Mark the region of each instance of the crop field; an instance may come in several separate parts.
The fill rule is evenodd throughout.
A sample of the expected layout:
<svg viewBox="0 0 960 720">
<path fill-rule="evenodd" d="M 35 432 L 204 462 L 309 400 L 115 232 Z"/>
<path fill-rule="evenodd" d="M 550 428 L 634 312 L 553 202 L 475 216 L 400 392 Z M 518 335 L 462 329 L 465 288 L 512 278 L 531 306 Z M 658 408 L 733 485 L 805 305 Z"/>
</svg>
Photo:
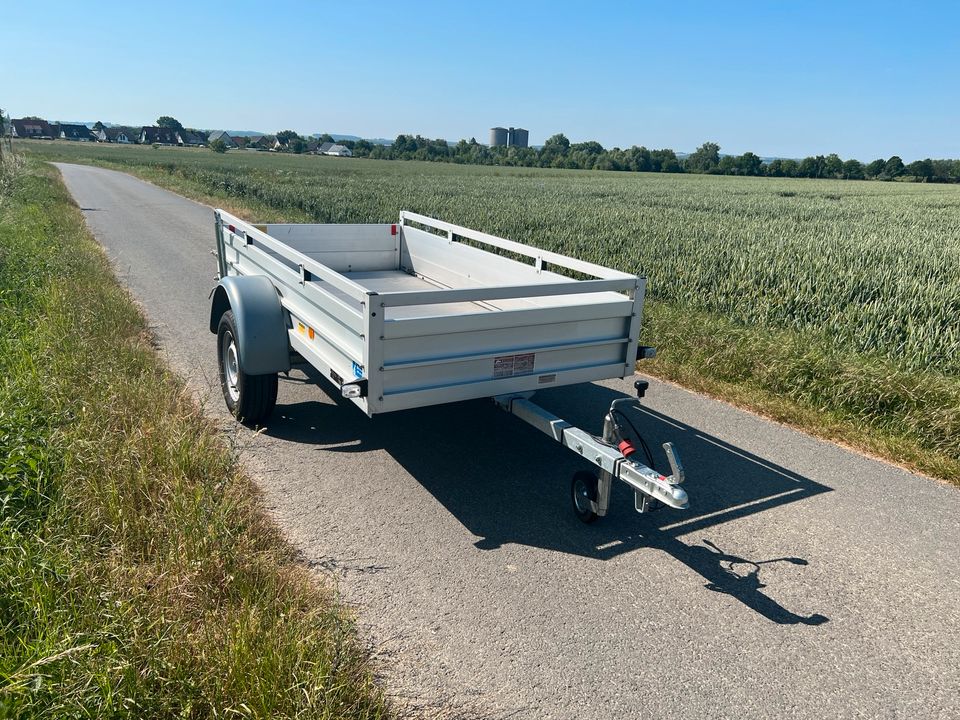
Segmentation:
<svg viewBox="0 0 960 720">
<path fill-rule="evenodd" d="M 960 410 L 950 408 L 960 389 L 960 186 L 914 184 L 546 170 L 282 155 L 241 151 L 218 155 L 208 151 L 32 142 L 19 145 L 42 156 L 129 169 L 174 188 L 182 185 L 213 199 L 229 198 L 266 220 L 330 222 L 390 222 L 407 209 L 646 276 L 652 317 L 660 306 L 660 337 L 645 338 L 669 355 L 671 339 L 662 308 L 670 308 L 671 324 L 683 323 L 688 335 L 696 333 L 696 324 L 722 323 L 734 338 L 765 337 L 756 352 L 791 344 L 799 384 L 803 382 L 805 348 L 815 348 L 819 358 L 843 358 L 826 364 L 837 377 L 811 378 L 825 389 L 818 395 L 793 386 L 788 391 L 811 407 L 843 411 L 881 423 L 891 404 L 931 404 L 920 411 L 940 413 L 937 427 L 917 425 L 909 431 L 954 458 L 960 455 Z M 870 393 L 883 394 L 883 387 L 852 387 L 860 362 L 898 388 L 908 379 L 919 388 L 933 388 L 925 400 L 911 392 L 871 407 Z M 826 399 L 835 380 L 857 398 Z M 724 381 L 740 382 L 742 373 L 719 370 Z M 691 345 L 685 357 L 692 358 L 698 350 Z"/>
<path fill-rule="evenodd" d="M 35 143 L 30 148 L 104 157 L 118 164 L 158 165 L 208 188 L 319 222 L 390 222 L 404 208 L 649 277 L 650 297 L 723 315 L 737 322 L 823 333 L 841 347 L 877 353 L 907 368 L 960 372 L 960 187 L 896 183 L 792 180 L 519 169 L 282 155 L 244 152 L 218 156 L 210 152 Z"/>
</svg>

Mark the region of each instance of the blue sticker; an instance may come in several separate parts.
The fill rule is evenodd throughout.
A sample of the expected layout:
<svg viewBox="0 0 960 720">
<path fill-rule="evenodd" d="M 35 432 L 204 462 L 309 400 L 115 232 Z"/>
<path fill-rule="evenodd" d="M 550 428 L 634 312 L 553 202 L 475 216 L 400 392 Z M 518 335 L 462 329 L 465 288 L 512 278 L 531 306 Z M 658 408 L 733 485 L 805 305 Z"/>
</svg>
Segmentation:
<svg viewBox="0 0 960 720">
<path fill-rule="evenodd" d="M 352 364 L 353 372 L 356 378 L 363 378 L 363 367 L 355 361 Z"/>
</svg>

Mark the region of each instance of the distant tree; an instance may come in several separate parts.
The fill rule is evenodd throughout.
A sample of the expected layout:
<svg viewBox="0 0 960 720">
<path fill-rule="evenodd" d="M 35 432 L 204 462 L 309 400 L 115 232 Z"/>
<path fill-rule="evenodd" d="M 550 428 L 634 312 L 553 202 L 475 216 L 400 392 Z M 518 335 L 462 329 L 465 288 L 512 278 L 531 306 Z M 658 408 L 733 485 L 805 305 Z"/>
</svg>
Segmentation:
<svg viewBox="0 0 960 720">
<path fill-rule="evenodd" d="M 183 130 L 183 127 L 179 121 L 170 116 L 161 116 L 156 120 L 156 124 L 158 127 L 167 128 L 175 130 Z"/>
<path fill-rule="evenodd" d="M 960 160 L 932 160 L 932 164 L 934 172 L 933 180 L 937 182 L 955 182 L 960 181 Z"/>
<path fill-rule="evenodd" d="M 683 171 L 675 152 L 671 149 L 650 150 L 651 161 L 652 165 L 660 172 L 669 172 L 671 173 Z"/>
<path fill-rule="evenodd" d="M 886 161 L 883 159 L 876 159 L 868 164 L 865 168 L 865 176 L 868 178 L 874 178 L 878 177 L 884 173 L 886 165 Z"/>
<path fill-rule="evenodd" d="M 783 160 L 779 158 L 775 158 L 765 167 L 765 175 L 772 177 L 784 177 L 785 175 Z"/>
<path fill-rule="evenodd" d="M 569 146 L 572 152 L 580 152 L 589 155 L 597 156 L 604 153 L 604 148 L 599 142 L 593 141 L 586 141 L 588 142 L 573 144 Z"/>
<path fill-rule="evenodd" d="M 864 165 L 855 159 L 851 159 L 843 162 L 843 177 L 846 179 L 865 179 Z"/>
<path fill-rule="evenodd" d="M 209 148 L 216 153 L 225 153 L 227 150 L 227 146 L 225 142 L 220 138 L 218 138 L 209 143 Z"/>
<path fill-rule="evenodd" d="M 369 155 L 375 146 L 368 141 L 361 139 L 355 143 L 353 150 L 354 155 L 360 157 L 370 156 Z"/>
<path fill-rule="evenodd" d="M 395 154 L 402 157 L 404 153 L 412 152 L 416 150 L 416 144 L 412 136 L 404 134 L 399 134 L 395 139 L 391 146 L 391 154 Z"/>
<path fill-rule="evenodd" d="M 570 148 L 570 142 L 566 136 L 561 133 L 557 133 L 546 140 L 543 147 L 543 150 L 561 154 L 566 154 Z"/>
<path fill-rule="evenodd" d="M 684 162 L 684 167 L 688 172 L 703 173 L 708 173 L 717 168 L 720 162 L 720 145 L 714 142 L 704 142 L 695 152 L 688 156 Z"/>
<path fill-rule="evenodd" d="M 334 142 L 333 137 L 328 133 L 322 133 L 318 139 L 320 143 L 327 142 Z"/>
<path fill-rule="evenodd" d="M 823 177 L 841 178 L 843 174 L 843 162 L 836 153 L 832 153 L 824 158 L 823 169 Z"/>
<path fill-rule="evenodd" d="M 906 166 L 905 170 L 905 174 L 913 176 L 919 180 L 927 182 L 933 179 L 935 173 L 933 161 L 930 158 L 916 161 Z"/>
<path fill-rule="evenodd" d="M 736 163 L 738 174 L 743 175 L 756 176 L 762 174 L 763 164 L 761 158 L 752 152 L 747 152 L 737 158 Z"/>
<path fill-rule="evenodd" d="M 100 121 L 97 121 L 94 125 L 92 129 L 92 130 L 96 131 L 100 131 L 104 129 L 105 128 L 104 124 Z"/>
<path fill-rule="evenodd" d="M 652 170 L 652 165 L 650 153 L 644 146 L 633 146 L 625 152 L 625 159 L 629 170 L 637 172 L 648 172 Z"/>
<path fill-rule="evenodd" d="M 781 163 L 782 172 L 784 177 L 797 177 L 798 175 L 799 163 L 793 159 L 784 159 Z"/>
<path fill-rule="evenodd" d="M 823 177 L 825 161 L 824 156 L 818 156 L 814 157 L 810 156 L 803 159 L 800 163 L 797 172 L 798 177 L 815 178 L 819 178 Z"/>
<path fill-rule="evenodd" d="M 617 163 L 615 162 L 614 157 L 611 153 L 605 153 L 597 159 L 593 167 L 597 170 L 611 171 L 618 169 Z"/>
<path fill-rule="evenodd" d="M 294 131 L 290 130 L 284 130 L 276 133 L 276 139 L 283 144 L 288 144 L 290 140 L 294 139 L 299 137 L 299 134 Z"/>
<path fill-rule="evenodd" d="M 717 169 L 720 173 L 729 175 L 736 174 L 738 169 L 737 158 L 731 155 L 726 155 L 722 157 L 721 156 Z"/>
<path fill-rule="evenodd" d="M 898 177 L 904 173 L 905 168 L 902 159 L 898 156 L 893 156 L 887 160 L 884 170 L 884 175 L 890 179 Z"/>
<path fill-rule="evenodd" d="M 300 154 L 304 153 L 308 147 L 308 143 L 302 138 L 298 136 L 291 139 L 288 143 L 288 147 L 293 153 Z"/>
</svg>

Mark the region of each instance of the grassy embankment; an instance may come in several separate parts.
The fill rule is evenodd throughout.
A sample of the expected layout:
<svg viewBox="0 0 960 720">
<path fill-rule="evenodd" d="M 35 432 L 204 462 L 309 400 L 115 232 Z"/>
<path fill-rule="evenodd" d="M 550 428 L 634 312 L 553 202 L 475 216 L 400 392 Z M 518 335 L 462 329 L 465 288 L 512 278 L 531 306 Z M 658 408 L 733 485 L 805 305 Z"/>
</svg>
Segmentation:
<svg viewBox="0 0 960 720">
<path fill-rule="evenodd" d="M 91 163 L 131 172 L 160 185 L 255 220 L 301 222 L 389 221 L 402 206 L 603 263 L 647 273 L 653 278 L 645 316 L 644 341 L 659 347 L 658 360 L 643 363 L 640 370 L 724 399 L 811 432 L 960 485 L 960 344 L 955 321 L 960 302 L 954 261 L 960 261 L 955 229 L 960 225 L 960 193 L 957 188 L 896 184 L 579 172 L 315 158 L 243 152 L 218 156 L 203 150 L 133 148 L 55 143 L 22 143 L 45 157 Z"/>
<path fill-rule="evenodd" d="M 114 279 L 102 252 L 85 231 L 82 217 L 52 168 L 34 162 L 8 163 L 0 174 L 0 497 L 0 717 L 259 717 L 382 718 L 391 714 L 352 629 L 351 621 L 330 592 L 307 574 L 261 510 L 255 493 L 238 469 L 230 452 L 152 350 L 145 320 Z"/>
</svg>

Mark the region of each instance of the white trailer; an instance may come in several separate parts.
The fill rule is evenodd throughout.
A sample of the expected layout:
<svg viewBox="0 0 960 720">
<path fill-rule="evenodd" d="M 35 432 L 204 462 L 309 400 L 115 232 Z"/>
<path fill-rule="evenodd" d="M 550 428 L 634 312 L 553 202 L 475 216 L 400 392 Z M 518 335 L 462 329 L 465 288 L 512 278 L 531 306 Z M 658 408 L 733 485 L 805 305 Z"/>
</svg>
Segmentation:
<svg viewBox="0 0 960 720">
<path fill-rule="evenodd" d="M 390 224 L 249 224 L 219 209 L 215 213 L 219 282 L 212 294 L 210 330 L 217 334 L 221 383 L 227 407 L 244 424 L 265 423 L 277 401 L 278 373 L 307 362 L 367 415 L 490 396 L 498 406 L 540 429 L 599 468 L 599 473 L 577 472 L 570 487 L 575 512 L 586 523 L 607 512 L 613 478 L 623 480 L 635 490 L 637 511 L 644 512 L 654 500 L 680 510 L 688 506 L 680 464 L 671 443 L 663 445 L 673 472 L 668 478 L 654 470 L 649 450 L 624 413 L 642 397 L 648 383 L 635 382 L 639 397 L 614 400 L 605 418 L 602 438 L 573 427 L 530 401 L 535 390 L 633 375 L 646 279 L 409 212 Z M 652 348 L 640 348 L 640 356 L 650 356 Z M 647 464 L 637 459 L 638 443 Z"/>
</svg>

